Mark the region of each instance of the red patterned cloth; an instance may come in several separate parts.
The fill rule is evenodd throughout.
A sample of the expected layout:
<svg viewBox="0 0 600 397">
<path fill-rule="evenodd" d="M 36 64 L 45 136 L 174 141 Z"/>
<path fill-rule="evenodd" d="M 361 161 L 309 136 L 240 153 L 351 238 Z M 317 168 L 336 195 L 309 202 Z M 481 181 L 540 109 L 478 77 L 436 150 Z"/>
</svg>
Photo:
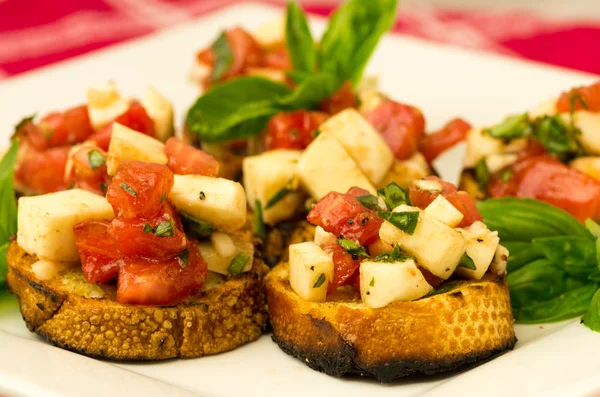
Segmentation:
<svg viewBox="0 0 600 397">
<path fill-rule="evenodd" d="M 241 1 L 227 0 L 64 0 L 58 1 L 36 0 L 2 0 L 0 4 L 0 78 L 17 74 L 116 43 L 142 36 L 194 18 L 214 10 Z M 395 31 L 436 41 L 515 56 L 600 74 L 600 52 L 596 48 L 600 42 L 600 21 L 572 20 L 566 22 L 546 18 L 525 12 L 460 12 L 413 5 L 401 8 Z M 306 5 L 307 11 L 327 16 L 334 6 L 330 5 Z M 268 3 L 282 3 L 275 0 Z"/>
</svg>

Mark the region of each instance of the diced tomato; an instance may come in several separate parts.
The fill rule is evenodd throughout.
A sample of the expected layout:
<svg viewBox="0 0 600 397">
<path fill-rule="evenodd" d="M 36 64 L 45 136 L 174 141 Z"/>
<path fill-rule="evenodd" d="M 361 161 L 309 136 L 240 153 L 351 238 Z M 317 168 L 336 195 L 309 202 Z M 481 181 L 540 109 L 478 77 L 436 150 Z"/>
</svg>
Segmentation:
<svg viewBox="0 0 600 397">
<path fill-rule="evenodd" d="M 508 182 L 493 179 L 489 188 L 489 193 L 495 197 L 506 195 L 513 195 L 520 197 L 534 198 L 549 203 L 570 213 L 582 222 L 587 218 L 598 219 L 600 215 L 600 182 L 589 176 L 560 162 L 556 159 L 544 156 L 537 156 L 524 159 L 513 166 L 514 173 Z"/>
<path fill-rule="evenodd" d="M 217 176 L 219 169 L 219 162 L 212 156 L 203 151 L 192 146 L 174 137 L 170 137 L 166 142 L 165 147 L 165 153 L 168 158 L 167 166 L 173 173 L 181 175 L 192 174 L 210 176 Z"/>
<path fill-rule="evenodd" d="M 307 216 L 307 220 L 314 225 L 320 226 L 325 230 L 339 237 L 347 238 L 355 241 L 362 245 L 367 245 L 376 241 L 379 237 L 379 230 L 383 221 L 374 211 L 365 207 L 356 200 L 352 195 L 335 192 L 330 192 L 317 203 Z"/>
<path fill-rule="evenodd" d="M 133 102 L 127 111 L 115 118 L 114 122 L 116 122 L 141 133 L 153 137 L 155 136 L 154 125 L 153 121 L 148 115 L 144 107 L 138 102 Z M 98 146 L 107 152 L 112 134 L 112 123 L 111 123 L 92 134 L 89 138 L 89 140 L 95 142 L 97 146 Z"/>
<path fill-rule="evenodd" d="M 424 179 L 440 182 L 442 189 L 441 194 L 457 209 L 465 216 L 458 227 L 470 226 L 473 222 L 483 219 L 477 208 L 474 198 L 464 191 L 458 191 L 454 185 L 435 176 L 430 176 Z M 434 191 L 422 190 L 413 184 L 409 190 L 409 196 L 413 206 L 425 209 L 430 203 L 434 201 L 440 193 Z"/>
<path fill-rule="evenodd" d="M 346 195 L 353 197 L 357 197 L 366 195 L 370 195 L 369 191 L 368 191 L 365 189 L 359 187 L 353 186 L 355 187 L 351 187 L 347 192 Z"/>
<path fill-rule="evenodd" d="M 415 107 L 390 100 L 386 100 L 376 108 L 366 115 L 367 120 L 379 131 L 386 142 L 392 150 L 396 158 L 401 160 L 408 158 L 417 151 L 419 143 L 425 131 L 425 120 L 421 111 Z"/>
<path fill-rule="evenodd" d="M 110 221 L 94 220 L 88 220 L 75 225 L 74 229 L 76 246 L 78 250 L 81 261 L 83 273 L 89 283 L 107 283 L 116 277 L 119 269 L 119 262 L 120 254 L 116 242 L 108 232 L 110 224 Z"/>
<path fill-rule="evenodd" d="M 264 53 L 261 64 L 265 67 L 280 70 L 287 70 L 291 69 L 291 64 L 287 50 L 284 45 L 282 45 L 268 50 Z"/>
<path fill-rule="evenodd" d="M 42 194 L 54 192 L 66 189 L 64 175 L 70 147 L 61 147 L 51 148 L 44 151 L 38 151 L 29 145 L 27 141 L 20 143 L 17 162 L 15 169 L 15 179 L 27 188 L 31 193 Z"/>
<path fill-rule="evenodd" d="M 472 126 L 461 118 L 455 118 L 448 122 L 442 129 L 430 134 L 424 135 L 420 143 L 420 150 L 423 154 L 428 162 L 430 163 L 442 153 L 460 142 L 465 140 L 468 132 L 472 129 Z"/>
<path fill-rule="evenodd" d="M 426 269 L 424 268 L 419 268 L 425 279 L 432 287 L 436 288 L 444 282 L 444 279 L 438 277 L 434 275 Z"/>
<path fill-rule="evenodd" d="M 110 183 L 110 177 L 108 176 L 107 169 L 105 162 L 108 154 L 101 149 L 93 146 L 86 146 L 73 153 L 71 157 L 72 165 L 70 175 L 67 174 L 66 185 L 79 188 L 104 196 Z"/>
<path fill-rule="evenodd" d="M 360 259 L 351 255 L 338 244 L 329 244 L 322 247 L 324 251 L 332 255 L 334 264 L 334 275 L 328 287 L 328 294 L 333 293 L 340 285 L 347 285 L 353 275 L 356 273 L 360 266 Z"/>
<path fill-rule="evenodd" d="M 174 183 L 173 174 L 165 165 L 146 163 L 135 161 L 124 161 L 108 188 L 106 197 L 113 208 L 116 216 L 125 219 L 131 219 L 135 218 L 153 220 L 163 208 L 163 204 Z"/>
<path fill-rule="evenodd" d="M 28 145 L 38 151 L 42 151 L 46 149 L 48 145 L 48 138 L 42 129 L 41 129 L 31 121 L 27 121 L 16 131 L 16 135 L 20 140 L 21 144 L 27 141 Z"/>
<path fill-rule="evenodd" d="M 574 88 L 562 94 L 559 99 L 556 106 L 558 112 L 570 112 L 573 104 L 573 110 L 581 110 L 585 109 L 594 112 L 600 112 L 600 81 L 589 86 L 585 86 Z M 583 99 L 584 104 L 580 99 Z"/>
<path fill-rule="evenodd" d="M 123 259 L 123 265 L 119 271 L 116 301 L 122 304 L 155 305 L 168 305 L 176 303 L 189 296 L 197 293 L 206 280 L 207 272 L 207 265 L 197 248 L 195 241 L 190 240 L 185 251 L 169 258 L 152 259 L 136 257 L 127 257 Z"/>
<path fill-rule="evenodd" d="M 315 112 L 303 110 L 288 113 L 282 112 L 278 113 L 269 120 L 265 142 L 266 149 L 270 150 L 282 148 L 285 149 L 304 149 L 313 141 L 316 136 L 315 132 L 322 123 L 327 119 L 327 114 L 320 112 Z"/>
<path fill-rule="evenodd" d="M 347 108 L 357 108 L 357 101 L 350 81 L 346 81 L 332 96 L 326 99 L 319 105 L 319 109 L 330 115 L 336 114 Z"/>
<path fill-rule="evenodd" d="M 70 145 L 85 141 L 94 131 L 89 120 L 88 109 L 86 105 L 82 105 L 70 109 L 62 113 L 52 113 L 41 119 L 38 125 L 42 131 L 45 131 L 48 138 L 48 145 L 51 147 L 65 145 Z"/>
</svg>

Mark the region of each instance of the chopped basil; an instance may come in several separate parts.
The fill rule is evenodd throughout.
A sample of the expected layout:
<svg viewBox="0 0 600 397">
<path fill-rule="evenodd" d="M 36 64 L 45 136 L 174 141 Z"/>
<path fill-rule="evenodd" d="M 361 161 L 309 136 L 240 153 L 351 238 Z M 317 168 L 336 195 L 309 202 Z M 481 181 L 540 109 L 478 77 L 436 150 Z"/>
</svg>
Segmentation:
<svg viewBox="0 0 600 397">
<path fill-rule="evenodd" d="M 290 132 L 290 136 L 294 138 L 298 137 L 299 133 L 297 129 L 292 129 Z"/>
<path fill-rule="evenodd" d="M 389 210 L 391 210 L 403 204 L 410 204 L 410 200 L 407 192 L 394 182 L 392 182 L 385 187 L 381 189 L 377 190 L 378 195 L 382 197 L 385 203 Z"/>
<path fill-rule="evenodd" d="M 490 179 L 490 174 L 485 157 L 482 157 L 476 164 L 474 170 L 476 179 L 478 183 L 479 189 L 483 190 L 488 186 Z"/>
<path fill-rule="evenodd" d="M 175 232 L 175 226 L 172 218 L 168 221 L 161 221 L 156 227 L 154 231 L 154 235 L 161 238 L 174 236 Z"/>
<path fill-rule="evenodd" d="M 189 236 L 200 240 L 209 238 L 214 230 L 213 226 L 209 223 L 198 219 L 194 217 L 183 212 L 180 212 L 182 222 L 185 233 Z"/>
<path fill-rule="evenodd" d="M 271 197 L 267 202 L 264 209 L 268 209 L 272 207 L 282 200 L 285 196 L 292 192 L 291 186 L 293 181 L 293 178 L 288 181 L 288 183 L 284 186 Z"/>
<path fill-rule="evenodd" d="M 147 222 L 146 222 L 143 229 L 143 232 L 147 234 L 153 233 L 154 230 L 152 226 Z"/>
<path fill-rule="evenodd" d="M 160 203 L 164 203 L 167 197 L 167 194 L 165 193 L 164 192 L 160 199 Z"/>
<path fill-rule="evenodd" d="M 100 183 L 99 186 L 102 193 L 102 195 L 106 196 L 107 190 L 107 184 L 103 183 Z"/>
<path fill-rule="evenodd" d="M 178 256 L 184 265 L 184 268 L 187 268 L 189 263 L 189 252 L 186 248 L 185 250 L 181 252 Z"/>
<path fill-rule="evenodd" d="M 266 230 L 263 218 L 262 209 L 262 204 L 259 200 L 255 200 L 254 219 L 254 234 L 259 237 L 264 238 L 266 237 Z"/>
<path fill-rule="evenodd" d="M 383 262 L 387 263 L 396 262 L 403 262 L 408 259 L 412 259 L 413 257 L 405 253 L 401 250 L 399 245 L 396 245 L 393 250 L 394 251 L 381 253 L 372 259 L 375 262 Z"/>
<path fill-rule="evenodd" d="M 486 133 L 494 138 L 509 140 L 522 137 L 528 135 L 532 132 L 531 123 L 527 112 L 522 114 L 511 116 L 507 118 L 502 122 L 493 127 L 483 130 L 483 133 Z"/>
<path fill-rule="evenodd" d="M 373 276 L 369 284 L 370 287 L 374 287 L 375 285 L 375 280 L 374 276 Z"/>
<path fill-rule="evenodd" d="M 536 119 L 534 127 L 534 135 L 546 151 L 557 156 L 562 160 L 565 161 L 578 156 L 584 153 L 582 148 L 578 140 L 578 136 L 582 133 L 573 123 L 569 124 L 565 123 L 560 115 L 544 116 Z"/>
<path fill-rule="evenodd" d="M 106 163 L 106 158 L 101 154 L 99 150 L 95 149 L 92 149 L 88 154 L 88 162 L 91 168 L 94 170 L 102 166 Z"/>
<path fill-rule="evenodd" d="M 571 94 L 570 99 L 570 111 L 571 117 L 572 117 L 575 110 L 576 102 L 579 102 L 584 109 L 588 109 L 588 106 L 583 96 L 576 91 L 575 91 Z"/>
<path fill-rule="evenodd" d="M 321 287 L 326 280 L 325 274 L 323 273 L 321 273 L 316 281 L 313 286 L 313 288 L 317 288 Z"/>
<path fill-rule="evenodd" d="M 313 138 L 314 138 L 318 137 L 321 133 L 322 132 L 318 129 L 317 129 L 313 131 L 312 134 Z"/>
<path fill-rule="evenodd" d="M 466 252 L 465 253 L 462 257 L 458 265 L 458 267 L 463 267 L 472 270 L 476 270 L 476 267 L 472 259 L 468 255 Z"/>
<path fill-rule="evenodd" d="M 341 238 L 337 240 L 339 245 L 343 248 L 350 254 L 354 256 L 363 257 L 369 257 L 365 249 L 361 245 L 354 241 L 349 239 Z"/>
<path fill-rule="evenodd" d="M 369 194 L 369 195 L 356 196 L 358 197 L 354 198 L 361 204 L 365 207 L 373 210 L 377 210 L 380 209 L 378 205 L 379 201 L 377 197 Z"/>
<path fill-rule="evenodd" d="M 498 175 L 501 180 L 506 182 L 510 180 L 514 173 L 514 171 L 510 169 L 506 169 L 502 171 Z"/>
<path fill-rule="evenodd" d="M 199 199 L 201 200 L 205 200 L 206 196 L 204 192 L 202 191 L 200 191 L 199 195 Z"/>
<path fill-rule="evenodd" d="M 397 212 L 382 212 L 380 211 L 376 213 L 382 218 L 386 220 L 399 229 L 405 232 L 410 235 L 413 234 L 418 222 L 419 215 L 419 211 Z"/>
<path fill-rule="evenodd" d="M 15 134 L 27 123 L 33 121 L 37 114 L 38 113 L 34 113 L 33 115 L 26 117 L 25 117 L 21 120 L 19 122 L 15 127 Z"/>
<path fill-rule="evenodd" d="M 124 191 L 128 193 L 134 197 L 137 197 L 137 192 L 126 183 L 121 181 L 120 186 Z"/>
<path fill-rule="evenodd" d="M 226 33 L 222 32 L 212 45 L 212 48 L 214 55 L 215 60 L 211 76 L 211 79 L 213 82 L 218 80 L 226 74 L 231 66 L 234 60 L 234 56 L 228 42 Z"/>
<path fill-rule="evenodd" d="M 238 275 L 243 271 L 244 267 L 250 258 L 250 257 L 251 256 L 246 253 L 242 252 L 240 252 L 232 259 L 228 267 L 228 272 L 233 275 Z"/>
</svg>

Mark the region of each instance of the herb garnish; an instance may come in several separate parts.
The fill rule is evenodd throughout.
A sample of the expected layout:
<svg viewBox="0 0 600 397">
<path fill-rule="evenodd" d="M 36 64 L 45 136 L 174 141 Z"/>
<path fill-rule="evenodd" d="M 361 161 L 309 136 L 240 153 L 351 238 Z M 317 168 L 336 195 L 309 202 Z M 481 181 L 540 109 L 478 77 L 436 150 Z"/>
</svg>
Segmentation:
<svg viewBox="0 0 600 397">
<path fill-rule="evenodd" d="M 143 232 L 147 234 L 153 233 L 154 229 L 148 222 L 146 222 L 143 229 Z"/>
<path fill-rule="evenodd" d="M 215 60 L 214 65 L 211 76 L 211 80 L 214 82 L 218 80 L 226 74 L 231 66 L 234 60 L 234 56 L 228 42 L 226 33 L 222 32 L 212 45 L 212 49 L 214 54 Z"/>
<path fill-rule="evenodd" d="M 321 273 L 318 278 L 314 284 L 312 288 L 317 288 L 321 287 L 326 280 L 325 274 L 323 273 Z"/>
<path fill-rule="evenodd" d="M 355 197 L 356 200 L 365 207 L 369 209 L 375 210 L 379 210 L 379 201 L 377 197 L 369 194 L 370 195 L 364 195 Z"/>
<path fill-rule="evenodd" d="M 163 193 L 160 198 L 160 203 L 164 203 L 167 197 L 167 194 L 165 193 Z"/>
<path fill-rule="evenodd" d="M 19 122 L 15 127 L 15 135 L 26 123 L 30 122 L 34 122 L 33 121 L 38 113 L 35 113 L 30 116 L 25 117 L 21 120 Z"/>
<path fill-rule="evenodd" d="M 293 191 L 292 186 L 294 178 L 291 178 L 289 181 L 268 200 L 264 208 L 265 210 L 270 208 L 277 204 L 278 203 L 286 196 Z"/>
<path fill-rule="evenodd" d="M 233 275 L 238 275 L 243 271 L 244 267 L 246 264 L 250 259 L 250 255 L 244 252 L 240 252 L 232 259 L 228 267 L 228 272 Z"/>
<path fill-rule="evenodd" d="M 380 211 L 376 214 L 393 225 L 399 229 L 410 235 L 413 234 L 418 222 L 419 215 L 419 211 L 393 212 L 384 212 Z"/>
<path fill-rule="evenodd" d="M 522 114 L 511 116 L 507 118 L 502 122 L 490 128 L 484 129 L 482 133 L 486 133 L 495 138 L 499 139 L 510 140 L 522 137 L 531 134 L 532 130 L 528 112 Z"/>
<path fill-rule="evenodd" d="M 162 221 L 155 227 L 154 231 L 154 235 L 161 238 L 174 236 L 175 232 L 175 226 L 172 218 L 168 220 L 170 221 Z"/>
<path fill-rule="evenodd" d="M 193 238 L 200 239 L 200 240 L 209 238 L 214 230 L 214 226 L 209 223 L 196 218 L 184 212 L 180 212 L 180 214 L 184 230 L 187 235 Z"/>
<path fill-rule="evenodd" d="M 187 268 L 189 263 L 189 251 L 186 249 L 179 253 L 178 257 L 182 262 L 184 264 L 184 268 Z"/>
<path fill-rule="evenodd" d="M 107 184 L 102 182 L 99 185 L 101 192 L 103 196 L 106 196 L 107 190 Z"/>
<path fill-rule="evenodd" d="M 375 285 L 375 277 L 373 276 L 369 284 L 370 287 L 374 287 Z"/>
<path fill-rule="evenodd" d="M 515 172 L 511 169 L 506 169 L 502 171 L 501 171 L 498 176 L 502 181 L 506 181 L 505 182 L 510 180 L 514 173 Z"/>
<path fill-rule="evenodd" d="M 403 204 L 407 204 L 410 205 L 410 200 L 407 191 L 402 188 L 394 182 L 392 182 L 385 187 L 381 189 L 377 190 L 378 195 L 382 197 L 388 209 L 391 210 Z"/>
<path fill-rule="evenodd" d="M 354 256 L 360 257 L 364 257 L 368 258 L 369 256 L 365 249 L 361 245 L 354 241 L 349 239 L 341 238 L 337 240 L 339 245 L 343 248 L 350 254 Z"/>
<path fill-rule="evenodd" d="M 476 270 L 477 268 L 472 259 L 465 251 L 458 265 L 458 267 L 463 267 L 472 270 Z"/>
<path fill-rule="evenodd" d="M 91 168 L 94 170 L 102 166 L 106 163 L 106 158 L 101 154 L 99 150 L 95 149 L 92 149 L 88 154 L 88 162 Z"/>
<path fill-rule="evenodd" d="M 486 162 L 486 157 L 482 157 L 476 164 L 474 169 L 476 180 L 477 180 L 479 189 L 481 190 L 485 189 L 488 185 L 490 180 L 491 175 Z"/>
<path fill-rule="evenodd" d="M 393 250 L 394 251 L 381 253 L 371 259 L 375 262 L 384 262 L 388 263 L 395 262 L 403 262 L 409 259 L 415 258 L 409 255 L 408 255 L 400 249 L 400 245 L 396 245 Z"/>
<path fill-rule="evenodd" d="M 121 188 L 126 192 L 134 197 L 137 197 L 137 192 L 126 183 L 125 182 L 121 182 L 120 185 Z"/>
</svg>

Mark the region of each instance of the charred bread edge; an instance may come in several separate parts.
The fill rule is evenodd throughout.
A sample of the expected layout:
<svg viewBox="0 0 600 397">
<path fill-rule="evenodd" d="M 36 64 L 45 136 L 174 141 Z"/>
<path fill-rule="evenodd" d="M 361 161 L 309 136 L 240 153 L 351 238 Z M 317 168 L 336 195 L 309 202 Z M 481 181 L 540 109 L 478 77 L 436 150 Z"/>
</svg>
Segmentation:
<svg viewBox="0 0 600 397">
<path fill-rule="evenodd" d="M 189 299 L 175 306 L 158 307 L 121 305 L 108 298 L 88 298 L 56 289 L 38 281 L 29 268 L 36 258 L 25 253 L 14 241 L 9 247 L 8 254 L 9 272 L 7 276 L 7 283 L 11 291 L 17 296 L 23 318 L 29 330 L 38 334 L 52 344 L 87 356 L 115 360 L 156 360 L 180 357 L 198 357 L 228 351 L 259 338 L 266 329 L 267 321 L 266 302 L 262 280 L 268 269 L 260 260 L 256 260 L 252 270 L 229 280 L 197 297 Z"/>
<path fill-rule="evenodd" d="M 340 377 L 350 375 L 372 377 L 381 382 L 391 382 L 399 378 L 414 375 L 428 375 L 456 369 L 490 358 L 514 347 L 517 340 L 512 325 L 512 314 L 509 304 L 507 313 L 498 312 L 494 321 L 491 316 L 483 326 L 493 326 L 493 321 L 499 325 L 510 320 L 510 330 L 498 331 L 503 334 L 493 345 L 482 348 L 472 348 L 469 352 L 433 358 L 399 353 L 400 358 L 393 360 L 375 360 L 371 358 L 368 362 L 361 359 L 360 348 L 369 344 L 355 332 L 348 334 L 351 324 L 362 311 L 372 313 L 372 309 L 356 309 L 350 321 L 348 316 L 345 324 L 338 322 L 340 318 L 336 313 L 327 316 L 331 309 L 331 305 L 309 302 L 306 309 L 296 307 L 297 311 L 290 309 L 290 305 L 302 304 L 290 297 L 293 292 L 287 280 L 277 279 L 280 269 L 275 268 L 265 279 L 271 324 L 273 331 L 273 339 L 284 352 L 302 361 L 311 368 L 329 375 Z M 509 303 L 508 290 L 504 276 L 494 281 L 476 282 L 467 282 L 447 292 L 427 298 L 431 302 L 445 300 L 449 302 L 448 309 L 457 307 L 457 302 L 465 302 L 463 293 L 470 289 L 470 293 L 483 293 L 488 288 L 493 288 L 497 294 L 502 294 L 502 299 Z M 287 328 L 295 328 L 295 334 L 285 333 Z M 428 347 L 443 350 L 442 346 L 434 344 Z M 368 317 L 372 314 L 363 314 L 369 323 Z M 371 321 L 370 326 L 377 326 Z M 444 332 L 441 325 L 439 331 Z M 304 340 L 305 335 L 311 335 Z M 445 321 L 440 317 L 439 322 Z"/>
</svg>

